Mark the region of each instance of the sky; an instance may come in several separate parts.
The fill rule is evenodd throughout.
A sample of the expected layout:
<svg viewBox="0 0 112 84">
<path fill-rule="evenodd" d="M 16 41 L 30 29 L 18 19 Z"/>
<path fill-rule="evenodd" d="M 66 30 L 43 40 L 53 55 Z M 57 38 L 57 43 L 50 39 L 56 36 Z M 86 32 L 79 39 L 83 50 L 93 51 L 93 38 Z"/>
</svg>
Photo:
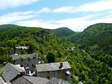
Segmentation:
<svg viewBox="0 0 112 84">
<path fill-rule="evenodd" d="M 0 25 L 5 24 L 14 24 L 23 26 L 36 27 L 41 27 L 49 29 L 53 29 L 61 27 L 67 27 L 75 31 L 82 31 L 90 25 L 98 23 L 112 23 L 112 0 L 0 0 Z"/>
</svg>

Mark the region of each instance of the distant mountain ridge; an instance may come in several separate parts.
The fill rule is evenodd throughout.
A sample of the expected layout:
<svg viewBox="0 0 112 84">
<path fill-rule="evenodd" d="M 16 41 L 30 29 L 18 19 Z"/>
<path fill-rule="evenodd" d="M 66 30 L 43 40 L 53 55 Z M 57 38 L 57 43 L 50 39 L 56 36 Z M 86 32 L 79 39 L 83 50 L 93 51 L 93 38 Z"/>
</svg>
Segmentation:
<svg viewBox="0 0 112 84">
<path fill-rule="evenodd" d="M 67 40 L 68 40 L 74 36 L 75 36 L 81 32 L 76 32 L 67 27 L 60 27 L 62 28 L 54 29 L 51 31 L 58 36 Z"/>
<path fill-rule="evenodd" d="M 62 28 L 54 29 L 53 28 L 53 32 L 58 36 L 65 37 L 73 35 L 75 32 L 66 27 L 60 27 Z"/>
<path fill-rule="evenodd" d="M 111 40 L 112 36 L 112 24 L 108 23 L 98 23 L 100 24 L 95 24 L 88 27 L 75 38 L 74 36 L 74 40 L 75 39 L 77 38 L 78 39 L 74 41 L 78 42 L 82 42 L 85 43 L 90 40 L 91 41 L 94 43 L 95 42 L 100 44 L 105 40 L 106 41 L 107 40 Z M 106 39 L 107 38 L 109 39 Z"/>
</svg>

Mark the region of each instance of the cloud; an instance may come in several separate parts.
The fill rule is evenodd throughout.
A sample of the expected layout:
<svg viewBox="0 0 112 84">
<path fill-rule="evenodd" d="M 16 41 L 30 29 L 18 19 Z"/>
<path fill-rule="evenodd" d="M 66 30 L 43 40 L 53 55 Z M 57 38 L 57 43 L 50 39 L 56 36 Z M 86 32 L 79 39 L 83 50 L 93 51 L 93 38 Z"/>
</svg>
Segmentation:
<svg viewBox="0 0 112 84">
<path fill-rule="evenodd" d="M 65 19 L 57 21 L 57 23 L 61 24 L 66 27 L 68 27 L 75 31 L 82 31 L 88 26 L 92 24 L 93 24 L 95 23 L 89 20 L 88 19 L 93 16 L 85 16 L 83 17 L 73 18 Z"/>
<path fill-rule="evenodd" d="M 68 27 L 73 30 L 76 31 L 83 31 L 87 26 L 97 23 L 112 23 L 112 18 L 111 20 L 112 16 L 112 13 L 108 14 L 110 15 L 105 15 L 105 17 L 101 17 L 96 19 L 93 18 L 98 15 L 91 15 L 85 16 L 74 18 L 61 19 L 57 20 L 50 20 L 38 19 L 37 16 L 37 14 L 33 12 L 35 11 L 27 11 L 25 12 L 18 12 L 10 13 L 6 15 L 0 16 L 0 24 L 7 24 L 14 23 L 18 25 L 26 26 L 35 27 L 41 27 L 51 29 L 53 29 L 61 27 Z M 35 18 L 37 19 L 32 19 Z"/>
<path fill-rule="evenodd" d="M 17 12 L 11 13 L 4 15 L 0 16 L 0 24 L 9 24 L 13 22 L 15 22 L 21 20 L 29 19 L 35 16 L 31 13 L 34 13 L 31 11 L 27 11 L 25 12 Z"/>
<path fill-rule="evenodd" d="M 69 7 L 65 7 L 54 9 L 53 12 L 56 13 L 69 13 L 67 12 L 71 13 L 74 13 L 76 8 L 77 7 L 67 6 Z"/>
<path fill-rule="evenodd" d="M 65 7 L 52 9 L 50 8 L 43 8 L 37 11 L 25 11 L 15 12 L 7 14 L 0 16 L 0 24 L 8 24 L 13 23 L 24 26 L 39 27 L 47 28 L 52 29 L 60 27 L 68 27 L 75 31 L 82 31 L 88 26 L 92 24 L 99 23 L 112 23 L 112 13 L 111 11 L 105 12 L 102 14 L 103 13 L 99 11 L 110 10 L 111 10 L 111 8 L 109 4 L 111 4 L 112 1 L 108 0 L 105 2 L 104 0 L 102 1 L 101 1 L 97 3 L 96 2 L 89 4 L 91 3 L 88 3 L 84 5 L 82 5 L 78 7 Z M 56 19 L 52 20 L 49 20 L 39 19 L 38 16 L 39 15 L 47 13 L 69 13 L 80 12 L 78 11 L 89 12 L 87 11 L 92 12 L 97 12 L 99 13 L 90 14 L 86 13 L 88 14 L 85 16 L 83 16 L 75 18 L 70 18 L 71 16 L 69 18 L 61 19 L 62 18 L 55 20 Z M 101 8 L 103 4 L 104 8 Z M 110 7 L 105 7 L 108 5 Z M 94 6 L 96 7 L 93 7 Z"/>
<path fill-rule="evenodd" d="M 75 10 L 77 11 L 82 11 L 93 12 L 97 12 L 101 11 L 110 10 L 112 9 L 112 0 L 102 0 L 100 1 L 95 2 L 91 3 L 90 3 L 80 6 L 78 6 L 80 7 Z"/>
<path fill-rule="evenodd" d="M 112 12 L 108 12 L 110 13 L 105 14 L 105 18 L 104 16 L 102 17 L 99 15 L 98 14 L 94 15 L 82 16 L 83 17 L 71 18 L 62 19 L 54 20 L 48 20 L 40 19 L 36 16 L 38 16 L 38 14 L 49 12 L 49 10 L 47 9 L 42 10 L 44 11 L 37 11 L 35 14 L 35 11 L 24 11 L 23 13 L 23 11 L 11 13 L 4 15 L 0 16 L 0 24 L 10 24 L 14 23 L 15 24 L 24 26 L 37 27 L 41 27 L 51 29 L 53 29 L 61 27 L 68 27 L 73 30 L 76 31 L 82 31 L 88 26 L 92 24 L 99 23 L 112 23 Z M 94 17 L 97 17 L 97 15 L 100 17 L 96 18 Z"/>
<path fill-rule="evenodd" d="M 58 8 L 50 9 L 52 8 L 45 8 L 44 11 L 46 10 L 48 11 L 46 13 L 71 13 L 84 12 L 99 12 L 108 10 L 112 10 L 112 0 L 101 0 L 99 1 L 93 2 L 84 4 L 79 6 L 66 6 Z M 42 10 L 43 10 L 43 9 L 42 8 Z M 44 13 L 45 13 L 45 12 L 44 12 Z"/>
<path fill-rule="evenodd" d="M 6 9 L 20 6 L 24 5 L 28 5 L 32 3 L 40 1 L 41 0 L 0 0 L 0 9 Z"/>
<path fill-rule="evenodd" d="M 82 30 L 91 24 L 95 23 L 86 19 L 93 17 L 91 16 L 86 16 L 86 17 L 72 18 L 59 20 L 53 21 L 48 21 L 37 19 L 35 19 L 27 21 L 21 21 L 16 23 L 16 24 L 24 26 L 37 27 L 41 27 L 51 29 L 55 29 L 61 27 L 68 27 L 73 30 L 76 31 L 84 31 Z"/>
<path fill-rule="evenodd" d="M 52 12 L 53 11 L 49 8 L 44 8 L 40 9 L 37 13 L 37 14 L 48 13 Z"/>
<path fill-rule="evenodd" d="M 37 27 L 41 27 L 49 29 L 53 29 L 61 27 L 68 27 L 73 30 L 76 31 L 83 31 L 87 26 L 98 23 L 112 23 L 112 18 L 111 20 L 112 16 L 108 17 L 99 18 L 99 19 L 92 20 L 90 19 L 94 16 L 91 15 L 89 16 L 87 16 L 75 18 L 71 18 L 59 20 L 53 21 L 47 21 L 39 19 L 34 19 L 27 21 L 20 21 L 16 23 L 16 24 L 24 26 Z"/>
<path fill-rule="evenodd" d="M 62 25 L 54 22 L 54 23 L 51 21 L 46 21 L 38 19 L 35 19 L 27 21 L 22 21 L 15 23 L 22 26 L 35 27 L 41 27 L 49 29 L 54 29 L 60 27 L 62 27 Z"/>
</svg>

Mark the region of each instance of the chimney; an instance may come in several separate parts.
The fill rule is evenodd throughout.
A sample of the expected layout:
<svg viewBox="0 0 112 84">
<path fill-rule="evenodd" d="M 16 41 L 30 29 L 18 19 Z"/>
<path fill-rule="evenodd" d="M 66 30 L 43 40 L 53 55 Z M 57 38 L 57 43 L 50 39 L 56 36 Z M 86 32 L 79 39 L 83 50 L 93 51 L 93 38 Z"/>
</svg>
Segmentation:
<svg viewBox="0 0 112 84">
<path fill-rule="evenodd" d="M 63 63 L 60 63 L 59 69 L 61 69 L 63 67 Z"/>
</svg>

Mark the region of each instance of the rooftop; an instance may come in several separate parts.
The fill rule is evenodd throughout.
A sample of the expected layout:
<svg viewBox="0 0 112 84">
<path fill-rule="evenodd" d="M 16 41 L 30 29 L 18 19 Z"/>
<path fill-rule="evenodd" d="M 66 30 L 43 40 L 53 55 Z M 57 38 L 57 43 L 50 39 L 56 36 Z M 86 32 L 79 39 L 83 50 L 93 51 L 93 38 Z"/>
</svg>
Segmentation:
<svg viewBox="0 0 112 84">
<path fill-rule="evenodd" d="M 60 62 L 56 63 L 42 64 L 36 65 L 37 72 L 41 72 L 50 71 L 55 71 L 59 70 L 70 69 L 71 68 L 69 63 L 67 62 Z M 61 69 L 60 66 L 60 65 L 62 65 Z"/>
<path fill-rule="evenodd" d="M 15 60 L 22 58 L 22 59 L 31 58 L 31 59 L 37 57 L 38 55 L 34 53 L 32 54 L 25 54 L 21 55 L 17 54 L 11 55 L 12 59 Z"/>
<path fill-rule="evenodd" d="M 7 64 L 4 69 L 3 76 L 3 77 L 5 81 L 9 81 L 9 82 L 19 75 L 23 72 L 25 72 L 25 69 L 24 68 L 19 66 L 20 65 Z"/>
</svg>

